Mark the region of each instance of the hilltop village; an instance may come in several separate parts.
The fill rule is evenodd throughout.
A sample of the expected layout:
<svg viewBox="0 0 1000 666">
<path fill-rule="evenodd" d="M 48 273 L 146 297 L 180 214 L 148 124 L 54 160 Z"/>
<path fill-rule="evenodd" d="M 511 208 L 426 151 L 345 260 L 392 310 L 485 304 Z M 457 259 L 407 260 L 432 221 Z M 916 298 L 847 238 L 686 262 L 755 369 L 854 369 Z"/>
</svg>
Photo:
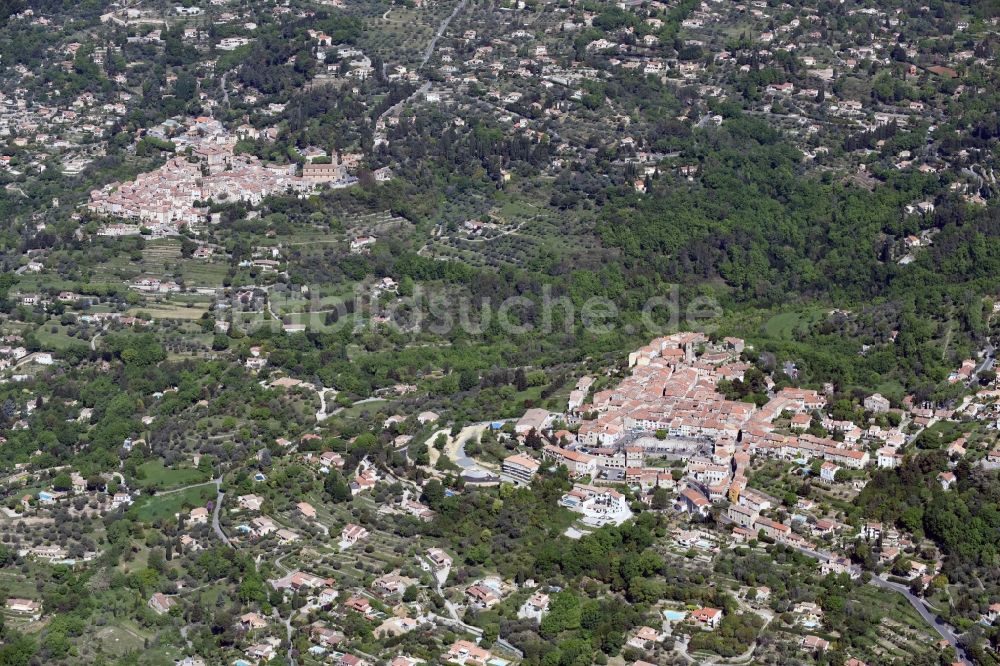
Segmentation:
<svg viewBox="0 0 1000 666">
<path fill-rule="evenodd" d="M 860 520 L 842 507 L 882 473 L 896 470 L 930 433 L 974 420 L 996 428 L 995 389 L 974 391 L 957 409 L 936 410 L 907 401 L 897 406 L 877 393 L 865 397 L 848 419 L 840 417 L 841 403 L 833 393 L 780 385 L 750 360 L 755 353 L 742 339 L 681 332 L 656 339 L 628 355 L 620 381 L 609 382 L 588 375 L 576 380 L 562 411 L 531 407 L 519 418 L 443 428 L 438 413 L 393 414 L 380 426 L 406 461 L 387 467 L 355 448 L 339 449 L 325 436 L 311 433 L 279 438 L 257 450 L 249 465 L 218 476 L 213 454 L 198 453 L 171 471 L 146 454 L 151 442 L 130 438 L 119 444 L 126 471 L 86 476 L 66 467 L 27 466 L 4 482 L 44 488 L 7 503 L 7 520 L 30 526 L 10 543 L 19 559 L 78 570 L 99 558 L 101 547 L 87 534 L 47 531 L 44 526 L 71 516 L 84 524 L 118 513 L 171 527 L 149 554 L 175 575 L 149 588 L 148 610 L 163 617 L 185 618 L 199 602 L 197 574 L 214 557 L 244 553 L 271 562 L 252 583 L 241 583 L 241 610 L 228 618 L 232 650 L 248 663 L 271 660 L 288 649 L 327 663 L 420 663 L 411 653 L 392 655 L 394 641 L 372 643 L 361 627 L 377 638 L 435 635 L 436 659 L 456 664 L 499 664 L 519 661 L 524 652 L 506 640 L 485 641 L 482 620 L 502 607 L 545 628 L 554 604 L 566 603 L 558 585 L 511 575 L 507 564 L 491 569 L 430 532 L 409 544 L 400 532 L 436 526 L 450 511 L 447 497 L 498 491 L 501 504 L 522 493 L 546 495 L 565 539 L 584 542 L 603 528 L 628 529 L 654 515 L 666 526 L 667 557 L 712 565 L 741 549 L 799 554 L 821 574 L 873 586 L 921 608 L 939 589 L 946 560 L 931 542 L 881 522 Z M 715 586 L 710 603 L 698 606 L 689 596 L 656 598 L 626 635 L 627 653 L 654 656 L 695 649 L 732 623 L 773 630 L 775 638 L 802 655 L 823 655 L 838 640 L 819 603 L 789 603 L 785 593 L 760 585 Z M 948 442 L 945 468 L 934 479 L 943 498 L 956 493 L 958 467 L 1000 468 L 1000 452 L 963 437 Z M 39 600 L 12 598 L 6 604 L 13 617 L 38 621 L 49 611 Z M 323 389 L 288 377 L 266 382 L 289 397 Z M 955 371 L 953 382 L 975 384 L 983 365 L 971 361 Z M 156 487 L 176 475 L 187 483 L 176 501 Z M 86 425 L 95 411 L 65 400 L 64 412 Z M 267 368 L 267 352 L 256 347 L 246 363 L 259 371 Z M 152 428 L 169 391 L 148 398 Z M 31 432 L 39 411 L 28 406 L 18 428 Z M 37 355 L 17 361 L 23 367 L 53 362 Z M 940 652 L 954 649 L 942 633 Z"/>
<path fill-rule="evenodd" d="M 990 666 L 1000 663 L 1000 386 L 995 365 L 1000 313 L 996 143 L 1000 138 L 1000 13 L 991 2 L 827 1 L 370 0 L 13 2 L 0 10 L 0 664 L 15 666 L 320 666 L 676 666 L 705 665 Z"/>
</svg>

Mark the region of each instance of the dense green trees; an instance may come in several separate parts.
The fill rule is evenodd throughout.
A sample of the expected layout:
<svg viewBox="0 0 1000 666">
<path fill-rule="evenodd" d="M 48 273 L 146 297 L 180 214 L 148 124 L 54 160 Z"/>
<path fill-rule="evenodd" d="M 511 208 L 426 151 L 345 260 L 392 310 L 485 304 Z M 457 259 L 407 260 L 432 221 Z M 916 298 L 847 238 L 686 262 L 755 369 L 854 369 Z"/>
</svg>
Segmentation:
<svg viewBox="0 0 1000 666">
<path fill-rule="evenodd" d="M 988 582 L 990 588 L 1000 592 L 1000 582 L 995 573 L 1000 546 L 1000 498 L 996 496 L 997 473 L 974 468 L 962 460 L 955 469 L 957 488 L 945 492 L 936 477 L 939 473 L 948 469 L 948 455 L 941 449 L 908 457 L 902 466 L 894 470 L 880 470 L 858 497 L 857 503 L 866 517 L 897 525 L 920 536 L 928 537 L 942 550 L 946 557 L 943 571 L 950 581 L 967 584 L 973 581 Z"/>
</svg>

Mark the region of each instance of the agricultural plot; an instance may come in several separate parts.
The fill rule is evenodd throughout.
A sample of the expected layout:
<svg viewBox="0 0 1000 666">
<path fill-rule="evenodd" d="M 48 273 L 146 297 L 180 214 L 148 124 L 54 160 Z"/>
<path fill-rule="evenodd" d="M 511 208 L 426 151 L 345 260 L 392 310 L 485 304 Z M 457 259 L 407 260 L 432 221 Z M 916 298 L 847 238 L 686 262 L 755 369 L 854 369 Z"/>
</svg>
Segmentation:
<svg viewBox="0 0 1000 666">
<path fill-rule="evenodd" d="M 368 24 L 372 27 L 364 32 L 361 47 L 366 53 L 378 54 L 388 62 L 398 62 L 413 68 L 419 65 L 427 46 L 431 41 L 438 26 L 457 4 L 457 2 L 441 2 L 427 3 L 421 8 L 409 8 L 401 5 L 385 6 L 371 6 Z"/>
<path fill-rule="evenodd" d="M 144 313 L 149 315 L 156 320 L 162 319 L 181 320 L 196 320 L 201 319 L 203 314 L 208 310 L 207 304 L 189 300 L 185 302 L 168 300 L 156 302 L 150 302 L 130 310 L 126 313 L 131 316 L 138 316 Z"/>
</svg>

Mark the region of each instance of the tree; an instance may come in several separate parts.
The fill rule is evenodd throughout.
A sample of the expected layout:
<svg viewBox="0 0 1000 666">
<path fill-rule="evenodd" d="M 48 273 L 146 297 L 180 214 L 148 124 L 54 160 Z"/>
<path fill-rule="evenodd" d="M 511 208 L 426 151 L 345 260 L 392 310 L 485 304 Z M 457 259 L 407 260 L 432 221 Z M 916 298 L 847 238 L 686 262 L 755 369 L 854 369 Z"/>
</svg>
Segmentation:
<svg viewBox="0 0 1000 666">
<path fill-rule="evenodd" d="M 5 643 L 0 649 L 0 665 L 5 666 L 28 666 L 37 651 L 37 645 L 32 638 L 11 630 L 4 628 L 5 639 Z"/>
<path fill-rule="evenodd" d="M 664 487 L 657 487 L 652 494 L 651 505 L 655 510 L 664 510 L 670 507 L 670 495 Z"/>
<path fill-rule="evenodd" d="M 539 632 L 543 637 L 551 639 L 557 636 L 560 632 L 581 628 L 581 605 L 579 597 L 573 592 L 566 591 L 555 594 L 551 601 L 549 613 L 541 620 Z"/>
<path fill-rule="evenodd" d="M 258 574 L 254 573 L 246 576 L 240 584 L 238 593 L 240 600 L 245 603 L 250 602 L 264 603 L 267 599 L 267 591 L 261 578 Z"/>
<path fill-rule="evenodd" d="M 437 509 L 445 497 L 445 491 L 440 481 L 436 479 L 430 479 L 424 486 L 422 496 L 422 500 L 426 503 L 433 509 Z"/>
<path fill-rule="evenodd" d="M 53 479 L 52 484 L 54 490 L 62 492 L 66 492 L 72 490 L 73 486 L 71 478 L 69 474 L 64 472 L 59 474 Z"/>
<path fill-rule="evenodd" d="M 330 500 L 336 503 L 340 503 L 349 500 L 352 495 L 351 490 L 349 486 L 341 473 L 337 470 L 333 470 L 328 474 L 324 484 L 324 490 Z"/>
<path fill-rule="evenodd" d="M 230 342 L 229 337 L 223 333 L 218 333 L 213 336 L 212 349 L 215 351 L 222 351 L 228 349 Z"/>
<path fill-rule="evenodd" d="M 526 374 L 523 368 L 519 368 L 515 371 L 514 380 L 515 386 L 518 392 L 525 391 L 528 387 L 528 383 Z"/>
<path fill-rule="evenodd" d="M 0 413 L 4 421 L 12 421 L 16 413 L 16 405 L 11 398 L 7 398 L 4 402 Z"/>
</svg>

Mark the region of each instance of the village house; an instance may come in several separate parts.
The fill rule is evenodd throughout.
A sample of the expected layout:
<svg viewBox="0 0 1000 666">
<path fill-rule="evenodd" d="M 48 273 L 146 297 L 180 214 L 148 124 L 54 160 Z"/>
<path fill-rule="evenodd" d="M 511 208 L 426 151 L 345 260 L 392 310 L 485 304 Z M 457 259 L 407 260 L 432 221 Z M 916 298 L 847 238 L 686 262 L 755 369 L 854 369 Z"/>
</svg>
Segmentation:
<svg viewBox="0 0 1000 666">
<path fill-rule="evenodd" d="M 362 596 L 354 595 L 344 602 L 344 606 L 349 609 L 359 613 L 367 617 L 373 617 L 374 610 L 369 600 Z"/>
<path fill-rule="evenodd" d="M 38 601 L 21 598 L 10 597 L 6 600 L 5 607 L 7 611 L 17 615 L 29 617 L 34 621 L 40 620 L 42 613 L 42 603 Z"/>
<path fill-rule="evenodd" d="M 796 624 L 808 628 L 813 628 L 821 625 L 823 614 L 823 610 L 815 602 L 799 602 L 792 610 Z"/>
<path fill-rule="evenodd" d="M 269 642 L 264 642 L 266 643 L 254 644 L 247 648 L 246 652 L 247 656 L 256 660 L 271 661 L 277 654 L 276 646 Z"/>
<path fill-rule="evenodd" d="M 705 607 L 694 610 L 690 614 L 691 619 L 704 629 L 709 630 L 713 630 L 717 628 L 721 622 L 723 617 L 723 612 L 721 609 Z"/>
<path fill-rule="evenodd" d="M 238 497 L 238 505 L 241 509 L 253 511 L 260 511 L 264 499 L 254 494 L 250 494 L 248 495 L 243 495 Z"/>
<path fill-rule="evenodd" d="M 267 620 L 258 613 L 250 612 L 240 616 L 239 624 L 245 631 L 253 631 L 266 628 L 268 624 Z"/>
<path fill-rule="evenodd" d="M 823 639 L 813 635 L 808 635 L 802 638 L 801 645 L 804 650 L 811 653 L 821 653 L 826 651 L 829 647 L 829 642 Z"/>
<path fill-rule="evenodd" d="M 307 502 L 297 502 L 296 507 L 300 515 L 307 520 L 315 520 L 317 516 L 317 512 L 313 506 Z"/>
<path fill-rule="evenodd" d="M 427 557 L 435 568 L 439 570 L 451 567 L 452 563 L 452 558 L 441 549 L 432 547 L 427 550 Z"/>
<path fill-rule="evenodd" d="M 832 462 L 826 461 L 820 467 L 820 477 L 824 482 L 831 483 L 835 482 L 837 473 L 840 471 L 841 467 Z"/>
<path fill-rule="evenodd" d="M 518 617 L 524 619 L 534 619 L 540 622 L 543 616 L 548 612 L 550 600 L 548 595 L 541 592 L 536 592 L 524 602 L 518 611 Z"/>
<path fill-rule="evenodd" d="M 390 573 L 377 578 L 372 584 L 372 588 L 379 594 L 385 596 L 398 595 L 402 595 L 409 586 L 414 585 L 417 581 L 414 579 L 399 575 L 398 573 Z"/>
<path fill-rule="evenodd" d="M 341 543 L 348 545 L 353 545 L 358 541 L 367 537 L 369 533 L 366 529 L 352 523 L 348 523 L 343 529 L 341 535 Z"/>
<path fill-rule="evenodd" d="M 279 527 L 272 519 L 266 516 L 258 516 L 251 521 L 253 528 L 253 532 L 257 537 L 262 537 L 278 531 Z"/>
<path fill-rule="evenodd" d="M 148 603 L 149 608 L 158 614 L 162 615 L 168 613 L 178 602 L 176 598 L 158 592 L 153 594 Z"/>
<path fill-rule="evenodd" d="M 273 588 L 280 591 L 285 590 L 291 591 L 325 589 L 333 586 L 335 581 L 331 578 L 322 578 L 313 574 L 300 571 L 294 571 L 282 578 L 270 581 Z"/>
<path fill-rule="evenodd" d="M 292 530 L 285 528 L 281 528 L 276 531 L 275 534 L 281 544 L 286 545 L 297 541 L 301 538 L 300 535 Z"/>
<path fill-rule="evenodd" d="M 893 469 L 899 466 L 902 462 L 902 455 L 897 452 L 896 448 L 892 447 L 882 447 L 877 450 L 877 466 L 882 469 Z"/>
<path fill-rule="evenodd" d="M 596 474 L 597 468 L 594 456 L 584 453 L 551 445 L 546 445 L 543 449 L 543 457 L 557 465 L 566 466 L 571 476 L 575 477 L 588 476 L 592 476 Z"/>
<path fill-rule="evenodd" d="M 550 413 L 546 410 L 537 408 L 533 408 L 526 411 L 524 415 L 517 422 L 515 426 L 515 433 L 522 436 L 527 434 L 533 430 L 539 434 L 547 426 L 551 418 Z"/>
<path fill-rule="evenodd" d="M 758 517 L 753 526 L 753 529 L 764 533 L 765 536 L 776 540 L 780 540 L 791 534 L 791 529 L 788 525 L 763 517 Z"/>
<path fill-rule="evenodd" d="M 472 607 L 483 610 L 491 608 L 501 600 L 497 593 L 484 585 L 478 584 L 474 584 L 465 589 L 465 594 L 468 604 Z"/>
<path fill-rule="evenodd" d="M 749 528 L 753 525 L 757 518 L 758 514 L 746 507 L 735 504 L 731 504 L 727 509 L 726 516 L 736 524 L 742 527 Z"/>
<path fill-rule="evenodd" d="M 991 624 L 996 622 L 1000 617 L 1000 603 L 993 603 L 989 605 L 987 613 L 982 616 L 984 620 Z"/>
<path fill-rule="evenodd" d="M 711 508 L 711 502 L 697 490 L 691 487 L 685 487 L 679 494 L 677 506 L 678 510 L 690 513 L 696 516 L 704 517 L 708 516 Z"/>
<path fill-rule="evenodd" d="M 660 642 L 662 639 L 662 634 L 653 628 L 646 626 L 640 626 L 627 642 L 628 645 L 637 649 L 646 649 L 647 644 Z"/>
<path fill-rule="evenodd" d="M 466 640 L 458 640 L 452 645 L 444 656 L 450 662 L 458 664 L 461 666 L 486 666 L 488 662 L 492 659 L 492 655 L 489 651 L 478 646 Z"/>
<path fill-rule="evenodd" d="M 885 398 L 879 393 L 876 393 L 865 398 L 863 404 L 865 409 L 877 413 L 884 413 L 889 411 L 890 405 L 889 400 Z"/>
<path fill-rule="evenodd" d="M 329 628 L 319 623 L 314 623 L 310 628 L 310 636 L 312 640 L 320 645 L 328 647 L 334 647 L 345 639 L 344 634 L 338 631 Z"/>
<path fill-rule="evenodd" d="M 575 484 L 572 490 L 560 499 L 560 504 L 585 516 L 585 520 L 597 524 L 604 524 L 609 522 L 620 524 L 630 518 L 632 514 L 625 496 L 612 488 L 580 484 Z"/>
</svg>

